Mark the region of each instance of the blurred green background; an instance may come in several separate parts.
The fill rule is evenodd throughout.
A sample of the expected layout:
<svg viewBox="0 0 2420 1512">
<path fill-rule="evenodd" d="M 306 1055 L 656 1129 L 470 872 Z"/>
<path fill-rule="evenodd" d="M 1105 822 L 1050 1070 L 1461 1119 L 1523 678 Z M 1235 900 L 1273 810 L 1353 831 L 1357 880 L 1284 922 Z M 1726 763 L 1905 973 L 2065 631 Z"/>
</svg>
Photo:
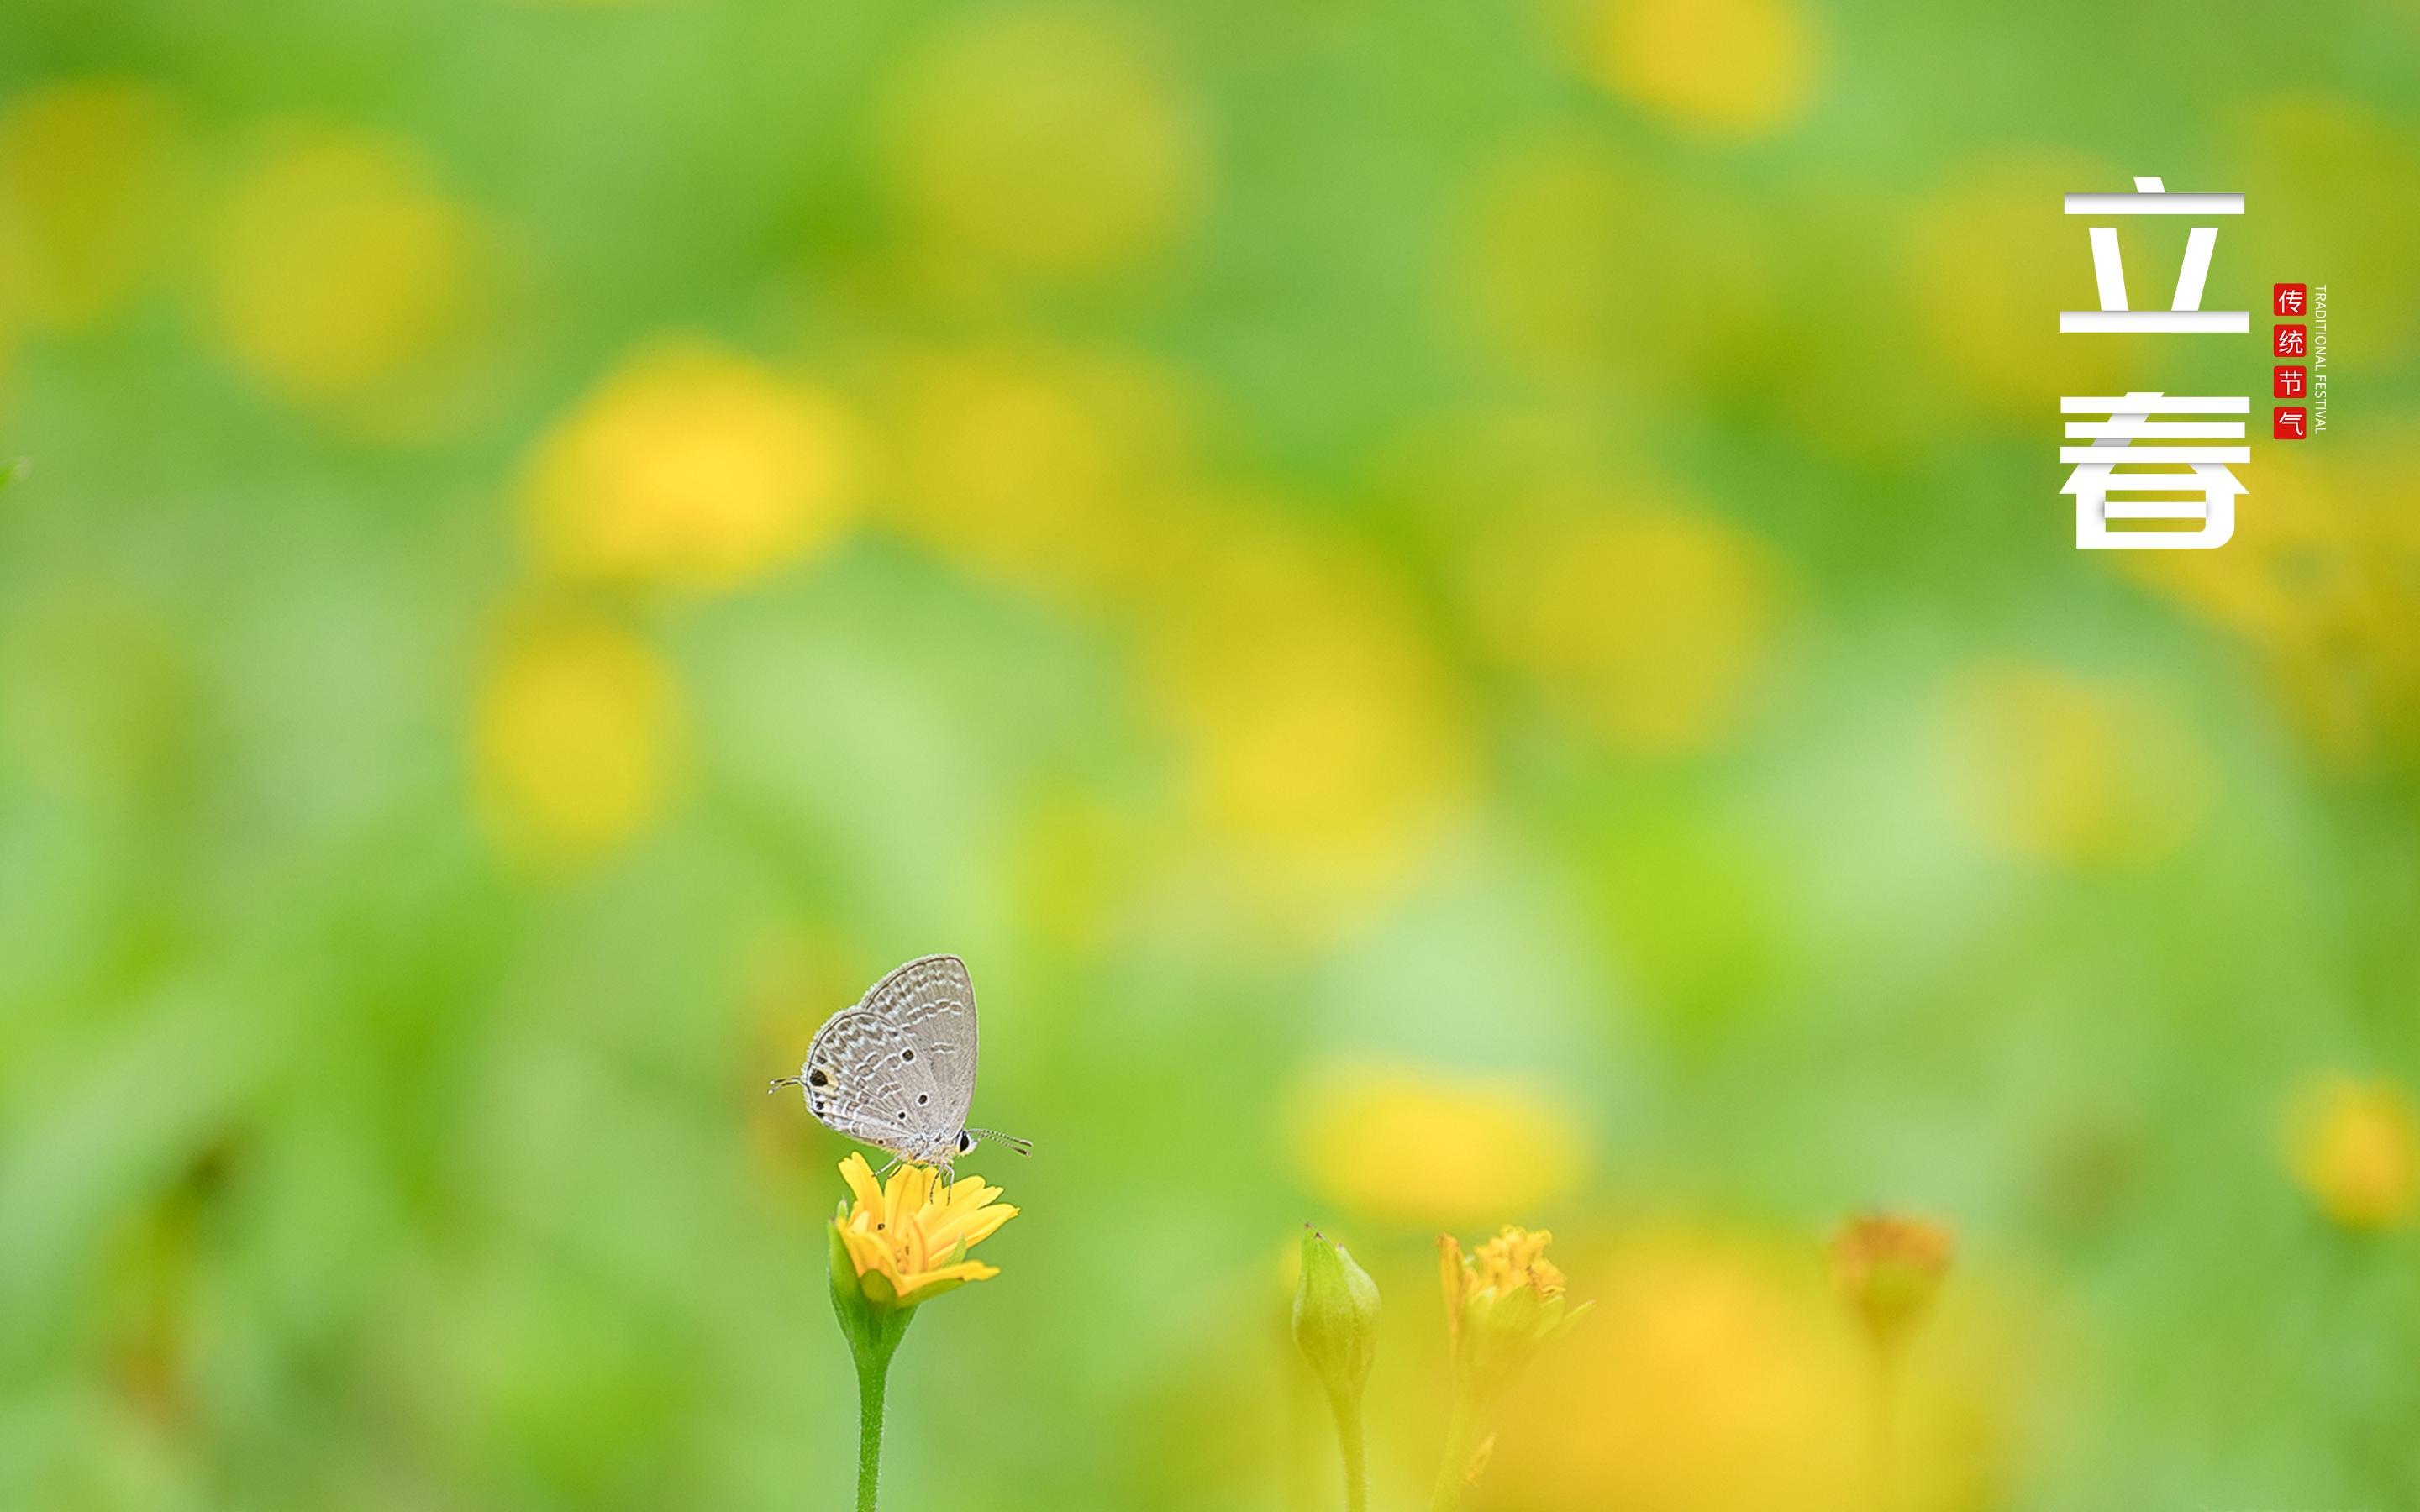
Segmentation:
<svg viewBox="0 0 2420 1512">
<path fill-rule="evenodd" d="M 1040 1146 L 971 1163 L 1025 1211 L 985 1249 L 1003 1274 L 932 1305 L 895 1370 L 886 1506 L 1211 1509 L 1334 1505 L 1332 1446 L 1283 1338 L 1284 1256 L 1305 1219 L 1351 1242 L 1387 1296 L 1373 1424 L 1375 1505 L 1419 1505 L 1445 1400 L 1434 1234 L 1544 1224 L 1590 1318 L 1527 1382 L 1476 1505 L 1677 1512 L 1866 1507 L 1863 1359 L 1826 1277 L 1823 1238 L 1869 1203 L 1932 1214 L 1959 1234 L 1957 1271 L 1908 1366 L 1902 1510 L 2420 1506 L 2420 1255 L 2412 1233 L 2420 978 L 2419 17 L 2409 5 L 1957 8 L 1763 0 L 1149 6 L 481 0 L 13 0 L 0 11 L 0 456 L 31 459 L 0 499 L 0 1507 L 800 1509 L 845 1500 L 855 1397 L 821 1273 L 842 1142 L 763 1090 L 830 1012 L 912 954 L 962 952 L 985 1006 L 976 1117 Z M 2217 553 L 2077 553 L 2055 456 L 2062 393 L 2267 392 L 2262 338 L 2057 337 L 2055 313 L 2094 302 L 2087 243 L 2057 198 L 2142 175 L 2250 199 L 2220 239 L 2208 304 L 2264 309 L 2272 280 L 2330 285 L 2334 396 L 2325 436 L 2257 447 L 2236 542 Z M 2183 228 L 2126 233 L 2132 285 L 2166 289 Z"/>
</svg>

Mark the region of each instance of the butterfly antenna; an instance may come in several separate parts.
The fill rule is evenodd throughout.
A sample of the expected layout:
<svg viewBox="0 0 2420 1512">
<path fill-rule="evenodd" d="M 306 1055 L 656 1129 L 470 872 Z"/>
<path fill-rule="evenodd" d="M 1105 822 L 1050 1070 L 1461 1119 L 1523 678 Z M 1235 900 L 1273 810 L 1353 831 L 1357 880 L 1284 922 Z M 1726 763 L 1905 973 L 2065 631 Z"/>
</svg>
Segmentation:
<svg viewBox="0 0 2420 1512">
<path fill-rule="evenodd" d="M 986 1129 L 970 1128 L 967 1132 L 982 1138 L 1003 1144 L 1021 1155 L 1030 1156 L 1033 1150 L 1032 1141 Z"/>
<path fill-rule="evenodd" d="M 784 1085 L 795 1086 L 799 1084 L 800 1078 L 793 1075 L 772 1079 L 768 1088 L 768 1096 Z"/>
</svg>

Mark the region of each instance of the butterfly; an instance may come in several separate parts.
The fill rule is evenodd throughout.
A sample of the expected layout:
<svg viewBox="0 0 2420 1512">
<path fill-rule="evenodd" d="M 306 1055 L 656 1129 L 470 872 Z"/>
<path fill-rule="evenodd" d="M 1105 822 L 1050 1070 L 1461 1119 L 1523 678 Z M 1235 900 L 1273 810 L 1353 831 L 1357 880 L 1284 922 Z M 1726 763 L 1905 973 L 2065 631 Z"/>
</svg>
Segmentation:
<svg viewBox="0 0 2420 1512">
<path fill-rule="evenodd" d="M 854 1007 L 836 1013 L 816 1032 L 798 1075 L 774 1079 L 768 1092 L 785 1085 L 799 1086 L 811 1114 L 835 1131 L 908 1162 L 934 1166 L 950 1176 L 954 1160 L 971 1151 L 980 1138 L 994 1139 L 1028 1155 L 1031 1142 L 991 1131 L 966 1127 L 977 1067 L 977 1013 L 973 990 L 963 960 L 943 953 L 908 962 L 879 980 Z"/>
</svg>

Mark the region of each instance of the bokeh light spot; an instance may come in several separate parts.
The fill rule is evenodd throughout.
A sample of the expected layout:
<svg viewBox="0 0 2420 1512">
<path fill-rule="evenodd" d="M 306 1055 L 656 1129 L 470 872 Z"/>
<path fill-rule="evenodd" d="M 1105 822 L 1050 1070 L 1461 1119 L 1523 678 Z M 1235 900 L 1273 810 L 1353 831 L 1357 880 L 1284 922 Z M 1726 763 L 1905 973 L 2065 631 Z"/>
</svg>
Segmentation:
<svg viewBox="0 0 2420 1512">
<path fill-rule="evenodd" d="M 489 671 L 477 703 L 474 736 L 477 781 L 490 830 L 508 851 L 540 862 L 579 861 L 607 852 L 647 828 L 664 810 L 677 757 L 681 722 L 674 674 L 657 652 L 634 632 L 606 621 L 566 615 L 514 631 Z"/>
<path fill-rule="evenodd" d="M 1355 918 L 1408 887 L 1468 793 L 1474 761 L 1463 702 L 1400 589 L 1377 564 L 1342 543 L 1285 528 L 1275 514 L 1244 512 L 1209 533 L 1187 576 L 1172 583 L 1149 629 L 1154 687 L 1188 747 L 1193 814 L 1249 878 L 1249 892 L 1278 924 L 1314 934 Z"/>
<path fill-rule="evenodd" d="M 437 349 L 457 332 L 473 275 L 476 236 L 469 209 L 441 190 L 432 172 L 407 143 L 347 131 L 315 130 L 287 135 L 238 180 L 225 197 L 209 259 L 209 304 L 219 339 L 236 363 L 287 398 L 312 401 L 358 394 Z"/>
<path fill-rule="evenodd" d="M 1688 753 L 1715 746 L 1740 730 L 1772 665 L 1782 611 L 1781 571 L 1772 552 L 1748 532 L 1712 517 L 1668 508 L 1591 513 L 1555 511 L 1508 525 L 1475 556 L 1474 608 L 1484 639 L 1505 660 L 1533 676 L 1553 702 L 1615 748 L 1642 754 Z"/>
<path fill-rule="evenodd" d="M 152 87 L 133 81 L 97 79 L 53 85 L 19 95 L 0 116 L 0 301 L 16 303 L 32 322 L 72 328 L 98 320 L 123 305 L 160 250 L 168 223 L 178 119 L 173 106 Z"/>
<path fill-rule="evenodd" d="M 2298 1088 L 2288 1119 L 2288 1159 L 2294 1175 L 2319 1209 L 2338 1225 L 2356 1230 L 2381 1230 L 2407 1224 L 2420 1201 L 2420 1122 L 2410 1098 L 2392 1082 L 2331 1075 L 2310 1078 Z"/>
<path fill-rule="evenodd" d="M 1821 71 L 1819 39 L 1813 20 L 1794 0 L 1613 0 L 1603 8 L 1589 57 L 1591 72 L 1607 87 L 1672 123 L 1724 136 L 1757 137 L 1778 131 L 1802 118 L 1810 101 Z"/>
<path fill-rule="evenodd" d="M 1450 1228 L 1534 1217 L 1575 1188 L 1588 1167 L 1588 1137 L 1577 1117 L 1553 1090 L 1528 1081 L 1401 1065 L 1339 1064 L 1315 1069 L 1298 1087 L 1290 1102 L 1287 1133 L 1304 1177 L 1320 1196 L 1365 1218 L 1408 1228 Z"/>
<path fill-rule="evenodd" d="M 1019 271 L 1084 278 L 1120 270 L 1166 248 L 1188 230 L 1206 190 L 1207 147 L 1181 82 L 1119 23 L 1080 9 L 1000 8 L 966 13 L 903 72 L 888 123 L 889 158 L 897 193 L 913 217 L 945 243 Z"/>
<path fill-rule="evenodd" d="M 540 559 L 566 577 L 717 589 L 741 583 L 828 548 L 855 517 L 860 447 L 855 421 L 838 399 L 710 344 L 686 339 L 666 342 L 632 356 L 537 444 L 527 471 L 523 496 Z"/>
<path fill-rule="evenodd" d="M 2009 664 L 1969 674 L 1953 696 L 1949 722 L 1955 771 L 1966 817 L 1977 834 L 1996 850 L 2033 859 L 2079 865 L 2152 862 L 2175 850 L 2195 830 L 2207 810 L 2215 781 L 2210 758 L 2193 733 L 2147 688 L 2092 681 L 2045 667 Z"/>
</svg>

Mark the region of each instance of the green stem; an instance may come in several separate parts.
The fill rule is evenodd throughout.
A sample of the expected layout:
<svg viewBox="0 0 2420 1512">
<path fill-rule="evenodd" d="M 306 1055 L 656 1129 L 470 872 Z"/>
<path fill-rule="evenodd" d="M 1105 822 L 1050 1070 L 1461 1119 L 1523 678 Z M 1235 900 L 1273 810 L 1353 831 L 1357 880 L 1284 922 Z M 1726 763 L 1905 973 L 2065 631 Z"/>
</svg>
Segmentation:
<svg viewBox="0 0 2420 1512">
<path fill-rule="evenodd" d="M 1900 1493 L 1896 1422 L 1898 1402 L 1899 1355 L 1894 1345 L 1882 1345 L 1876 1351 L 1870 1396 L 1871 1430 L 1871 1468 L 1876 1512 L 1896 1512 Z"/>
<path fill-rule="evenodd" d="M 1443 1454 L 1433 1493 L 1432 1512 L 1456 1512 L 1461 1505 L 1470 1460 L 1476 1451 L 1481 1413 L 1469 1393 L 1458 1388 L 1453 1392 Z"/>
<path fill-rule="evenodd" d="M 857 1512 L 875 1512 L 890 1351 L 880 1350 L 859 1356 L 858 1370 L 861 1419 L 857 1500 Z"/>
<path fill-rule="evenodd" d="M 1343 1464 L 1347 1512 L 1367 1512 L 1367 1476 L 1365 1442 L 1358 1393 L 1330 1392 L 1330 1400 L 1336 1420 Z"/>
</svg>

